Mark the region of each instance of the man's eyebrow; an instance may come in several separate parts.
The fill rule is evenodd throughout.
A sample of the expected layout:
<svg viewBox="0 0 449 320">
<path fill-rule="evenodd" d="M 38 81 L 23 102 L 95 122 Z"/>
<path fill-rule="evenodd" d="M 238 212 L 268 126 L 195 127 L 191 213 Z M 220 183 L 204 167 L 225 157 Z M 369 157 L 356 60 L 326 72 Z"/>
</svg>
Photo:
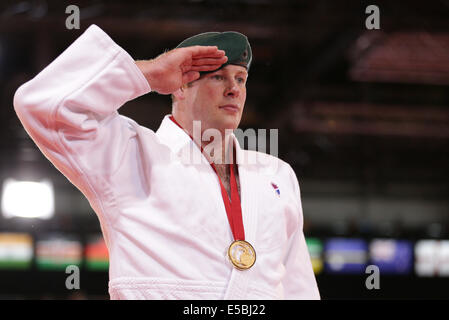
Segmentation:
<svg viewBox="0 0 449 320">
<path fill-rule="evenodd" d="M 225 73 L 229 74 L 229 72 L 224 71 L 226 70 L 220 69 L 219 70 L 213 71 L 207 75 L 214 75 L 214 74 L 222 72 Z M 240 70 L 236 72 L 235 75 L 239 75 L 242 74 L 246 76 L 246 77 L 248 76 L 248 72 L 246 71 L 240 71 Z"/>
<path fill-rule="evenodd" d="M 244 71 L 239 71 L 235 74 L 239 75 L 237 74 L 242 74 L 246 76 L 248 75 L 248 72 Z"/>
</svg>

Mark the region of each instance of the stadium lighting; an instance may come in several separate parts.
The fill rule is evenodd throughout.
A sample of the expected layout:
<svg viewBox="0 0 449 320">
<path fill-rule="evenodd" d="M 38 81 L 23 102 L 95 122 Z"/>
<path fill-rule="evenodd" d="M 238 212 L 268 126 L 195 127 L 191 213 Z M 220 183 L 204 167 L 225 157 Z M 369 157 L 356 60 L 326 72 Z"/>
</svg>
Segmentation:
<svg viewBox="0 0 449 320">
<path fill-rule="evenodd" d="M 24 181 L 19 181 L 12 179 L 6 179 L 3 184 L 3 191 L 1 205 L 2 211 L 5 218 L 19 217 L 49 219 L 54 216 L 54 192 L 52 183 L 50 181 L 46 180 L 40 182 Z"/>
</svg>

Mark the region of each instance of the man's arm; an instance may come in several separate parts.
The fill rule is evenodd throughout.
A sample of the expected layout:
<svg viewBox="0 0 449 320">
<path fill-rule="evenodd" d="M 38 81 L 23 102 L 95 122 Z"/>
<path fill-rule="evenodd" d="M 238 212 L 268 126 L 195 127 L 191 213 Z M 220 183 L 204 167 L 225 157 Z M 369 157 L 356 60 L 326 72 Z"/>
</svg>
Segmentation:
<svg viewBox="0 0 449 320">
<path fill-rule="evenodd" d="M 283 280 L 283 284 L 285 292 L 285 299 L 304 299 L 309 300 L 320 299 L 320 296 L 315 277 L 311 263 L 310 257 L 302 229 L 298 229 L 290 241 L 288 253 L 284 263 L 286 270 L 285 276 Z"/>
<path fill-rule="evenodd" d="M 282 283 L 285 291 L 285 299 L 305 299 L 309 300 L 314 299 L 320 299 L 320 296 L 316 281 L 303 231 L 303 216 L 301 198 L 299 184 L 293 169 L 290 167 L 290 174 L 298 203 L 298 207 L 300 219 L 300 225 L 291 238 L 289 242 L 287 253 L 284 262 L 286 272 Z"/>
<path fill-rule="evenodd" d="M 92 25 L 71 45 L 58 57 L 35 77 L 17 90 L 14 99 L 14 107 L 19 118 L 28 133 L 48 159 L 74 184 L 83 191 L 84 187 L 82 183 L 87 182 L 87 176 L 91 173 L 108 175 L 113 172 L 119 165 L 128 143 L 133 134 L 126 118 L 119 116 L 117 111 L 124 103 L 152 90 L 165 94 L 171 93 L 186 83 L 199 77 L 199 71 L 215 69 L 225 62 L 224 52 L 214 47 L 196 47 L 176 49 L 161 55 L 155 59 L 147 61 L 135 61 L 104 32 L 99 27 Z"/>
<path fill-rule="evenodd" d="M 31 80 L 21 86 L 16 92 L 14 98 L 14 108 L 25 129 L 47 158 L 70 180 L 78 187 L 82 176 L 94 172 L 108 173 L 117 165 L 118 159 L 113 156 L 108 159 L 107 155 L 120 155 L 126 145 L 129 134 L 123 130 L 124 126 L 123 120 L 118 117 L 117 109 L 126 102 L 150 91 L 148 83 L 127 52 L 121 48 L 101 29 L 94 25 L 89 28 L 59 56 Z"/>
</svg>

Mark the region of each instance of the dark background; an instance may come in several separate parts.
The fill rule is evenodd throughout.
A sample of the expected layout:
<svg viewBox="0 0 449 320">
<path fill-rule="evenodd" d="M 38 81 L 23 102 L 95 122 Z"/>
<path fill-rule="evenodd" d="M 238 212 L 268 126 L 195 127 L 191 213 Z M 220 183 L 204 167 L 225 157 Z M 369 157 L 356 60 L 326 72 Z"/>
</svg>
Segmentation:
<svg viewBox="0 0 449 320">
<path fill-rule="evenodd" d="M 100 230 L 98 219 L 83 196 L 43 156 L 28 137 L 19 122 L 12 105 L 14 91 L 51 62 L 91 24 L 96 23 L 135 59 L 148 59 L 174 47 L 185 38 L 201 32 L 236 30 L 248 36 L 253 50 L 253 59 L 248 84 L 248 96 L 241 128 L 279 128 L 279 157 L 292 165 L 298 177 L 301 188 L 306 237 L 344 237 L 409 239 L 414 242 L 420 239 L 449 239 L 449 1 L 294 1 L 246 0 L 218 1 L 80 1 L 2 1 L 0 7 L 0 179 L 23 172 L 50 178 L 56 187 L 56 215 L 49 221 L 0 218 L 0 231 L 22 231 L 37 236 L 41 233 L 55 231 L 77 234 L 82 239 Z M 365 287 L 366 275 L 350 276 L 319 274 L 317 279 L 323 299 L 411 299 L 448 298 L 449 278 L 419 278 L 413 273 L 407 276 L 386 276 L 381 278 L 381 289 L 368 291 Z M 74 298 L 76 294 L 68 293 L 64 286 L 65 273 L 37 271 L 34 265 L 30 271 L 0 271 L 0 296 L 8 298 Z M 170 98 L 152 93 L 129 102 L 119 112 L 134 119 L 140 124 L 156 130 L 165 114 L 171 111 Z M 81 270 L 82 298 L 107 298 L 107 273 Z M 67 30 L 65 9 L 70 3 L 81 8 L 81 30 Z M 370 3 L 380 7 L 380 30 L 367 30 L 365 9 Z"/>
</svg>

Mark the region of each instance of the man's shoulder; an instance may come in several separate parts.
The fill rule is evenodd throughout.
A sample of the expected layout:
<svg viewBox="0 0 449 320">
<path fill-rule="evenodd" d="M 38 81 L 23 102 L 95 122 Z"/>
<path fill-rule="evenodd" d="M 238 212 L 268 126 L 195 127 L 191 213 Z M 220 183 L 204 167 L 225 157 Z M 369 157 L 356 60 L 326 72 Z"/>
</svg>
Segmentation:
<svg viewBox="0 0 449 320">
<path fill-rule="evenodd" d="M 250 150 L 242 149 L 242 153 L 246 156 L 251 157 L 255 157 L 263 159 L 261 160 L 265 160 L 268 162 L 272 162 L 277 163 L 277 162 L 288 165 L 288 163 L 281 159 L 276 155 L 269 154 L 264 152 L 254 150 Z"/>
<path fill-rule="evenodd" d="M 243 156 L 241 160 L 243 164 L 253 165 L 257 167 L 266 171 L 272 172 L 276 174 L 283 174 L 281 173 L 290 174 L 293 170 L 289 163 L 281 159 L 276 155 L 268 154 L 263 152 L 252 150 L 242 150 L 242 156 Z"/>
</svg>

